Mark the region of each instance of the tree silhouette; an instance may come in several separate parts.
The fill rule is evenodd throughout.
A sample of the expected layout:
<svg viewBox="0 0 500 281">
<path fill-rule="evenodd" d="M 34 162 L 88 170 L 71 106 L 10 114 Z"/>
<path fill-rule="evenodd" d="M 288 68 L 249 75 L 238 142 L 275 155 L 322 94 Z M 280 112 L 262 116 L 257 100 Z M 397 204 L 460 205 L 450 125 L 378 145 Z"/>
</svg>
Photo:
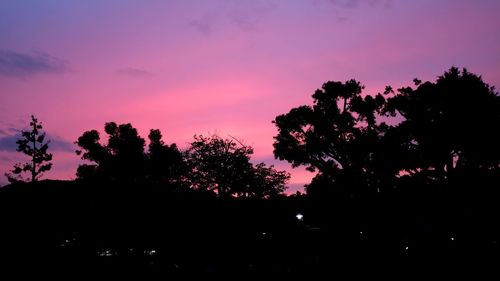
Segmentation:
<svg viewBox="0 0 500 281">
<path fill-rule="evenodd" d="M 83 159 L 94 163 L 79 165 L 77 172 L 77 177 L 83 180 L 121 182 L 129 184 L 140 183 L 144 183 L 156 185 L 163 184 L 179 185 L 183 183 L 184 175 L 186 168 L 182 154 L 175 144 L 167 145 L 162 139 L 161 131 L 157 129 L 151 129 L 148 136 L 149 140 L 148 152 L 144 150 L 145 144 L 145 140 L 139 136 L 137 131 L 130 123 L 118 125 L 113 122 L 105 123 L 105 129 L 108 139 L 106 144 L 101 144 L 99 132 L 95 130 L 88 131 L 82 134 L 75 143 L 82 149 L 76 152 Z"/>
<path fill-rule="evenodd" d="M 243 192 L 238 192 L 239 196 L 253 197 L 264 198 L 270 198 L 282 194 L 287 188 L 286 184 L 290 178 L 290 173 L 283 171 L 279 171 L 275 169 L 273 165 L 271 165 L 268 167 L 263 163 L 259 163 L 253 167 L 253 172 L 252 170 L 253 177 L 252 181 L 246 185 Z"/>
<path fill-rule="evenodd" d="M 374 97 L 368 95 L 363 98 L 361 94 L 363 87 L 360 83 L 354 80 L 343 82 L 330 81 L 323 84 L 322 88 L 317 90 L 312 96 L 314 102 L 313 106 L 306 105 L 291 109 L 287 114 L 277 116 L 273 123 L 278 127 L 278 134 L 275 138 L 274 147 L 274 154 L 277 159 L 290 161 L 293 167 L 304 165 L 311 171 L 318 170 L 317 180 L 330 180 L 338 186 L 365 186 L 374 180 L 373 173 L 374 173 L 373 156 L 382 136 L 388 127 L 383 123 L 378 125 L 376 117 L 384 106 L 385 99 L 380 93 Z M 377 183 L 371 183 L 372 187 Z"/>
<path fill-rule="evenodd" d="M 210 191 L 216 191 L 220 197 L 226 197 L 234 195 L 242 197 L 268 197 L 282 193 L 286 189 L 285 185 L 290 177 L 288 173 L 281 171 L 276 171 L 273 166 L 267 168 L 263 162 L 254 167 L 250 161 L 250 155 L 253 154 L 253 148 L 229 139 L 224 139 L 216 135 L 208 137 L 200 135 L 195 135 L 194 140 L 186 152 L 186 157 L 190 169 L 189 178 L 191 188 Z"/>
<path fill-rule="evenodd" d="M 144 173 L 144 166 L 146 157 L 144 151 L 145 141 L 139 136 L 137 131 L 130 123 L 118 125 L 113 122 L 105 123 L 105 131 L 108 136 L 108 141 L 106 145 L 99 143 L 100 137 L 99 132 L 95 130 L 88 131 L 78 138 L 77 145 L 83 149 L 76 152 L 78 155 L 82 155 L 82 159 L 96 163 L 79 165 L 77 172 L 78 179 L 95 179 L 126 182 L 131 183 L 143 181 Z"/>
<path fill-rule="evenodd" d="M 148 137 L 150 142 L 149 145 L 148 164 L 147 173 L 149 182 L 156 184 L 164 183 L 175 184 L 181 184 L 186 170 L 186 166 L 184 162 L 183 156 L 175 144 L 168 145 L 164 143 L 160 130 L 151 129 Z"/>
<path fill-rule="evenodd" d="M 430 179 L 446 179 L 454 174 L 469 170 L 491 170 L 499 168 L 500 160 L 500 137 L 498 133 L 500 126 L 500 98 L 493 88 L 484 82 L 481 77 L 469 72 L 465 68 L 461 71 L 453 66 L 434 82 L 423 82 L 417 79 L 414 80 L 416 88 L 406 87 L 399 89 L 397 94 L 389 98 L 385 110 L 390 115 L 395 116 L 399 114 L 404 120 L 397 126 L 400 135 L 401 145 L 408 148 L 407 157 L 409 165 L 403 169 L 411 174 L 425 175 Z"/>
<path fill-rule="evenodd" d="M 19 163 L 14 165 L 14 168 L 10 172 L 5 174 L 10 183 L 21 181 L 29 181 L 34 182 L 38 180 L 44 172 L 49 171 L 53 164 L 49 162 L 52 160 L 52 154 L 47 152 L 50 141 L 45 141 L 46 134 L 43 130 L 42 123 L 32 115 L 30 123 L 31 131 L 21 131 L 21 138 L 15 142 L 18 146 L 16 150 L 25 154 L 31 157 L 31 161 L 23 164 Z M 31 178 L 25 178 L 21 175 L 26 172 L 31 174 Z"/>
</svg>

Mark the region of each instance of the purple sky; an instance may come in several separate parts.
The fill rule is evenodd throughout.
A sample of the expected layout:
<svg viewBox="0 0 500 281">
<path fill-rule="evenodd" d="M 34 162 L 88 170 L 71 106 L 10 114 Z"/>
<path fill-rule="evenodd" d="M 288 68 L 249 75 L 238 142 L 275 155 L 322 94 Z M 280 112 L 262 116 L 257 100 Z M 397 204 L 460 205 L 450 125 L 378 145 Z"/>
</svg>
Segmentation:
<svg viewBox="0 0 500 281">
<path fill-rule="evenodd" d="M 15 151 L 15 134 L 26 125 L 31 114 L 38 116 L 52 140 L 51 150 L 54 155 L 54 168 L 45 178 L 73 178 L 80 160 L 74 153 L 72 143 L 86 130 L 103 128 L 104 122 L 132 123 L 145 138 L 150 128 L 160 128 L 167 142 L 174 142 L 184 148 L 194 134 L 217 133 L 223 137 L 234 136 L 255 148 L 254 162 L 264 161 L 292 172 L 291 192 L 309 181 L 311 174 L 302 169 L 291 170 L 289 163 L 274 160 L 272 154 L 273 137 L 277 132 L 271 120 L 293 107 L 311 103 L 311 94 L 326 81 L 355 78 L 366 86 L 366 94 L 381 92 L 388 83 L 396 87 L 410 84 L 413 77 L 431 81 L 451 66 L 466 67 L 492 85 L 500 86 L 500 1 L 432 0 L 291 0 L 143 1 L 59 0 L 34 1 L 0 0 L 0 185 L 7 183 L 3 175 L 14 163 L 26 159 Z"/>
</svg>

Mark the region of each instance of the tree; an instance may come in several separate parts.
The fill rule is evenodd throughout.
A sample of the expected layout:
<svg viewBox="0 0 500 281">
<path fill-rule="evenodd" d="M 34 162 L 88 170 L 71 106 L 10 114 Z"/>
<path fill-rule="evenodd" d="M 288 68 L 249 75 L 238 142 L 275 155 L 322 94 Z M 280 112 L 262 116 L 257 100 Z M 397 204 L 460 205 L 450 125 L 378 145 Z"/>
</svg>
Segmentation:
<svg viewBox="0 0 500 281">
<path fill-rule="evenodd" d="M 94 163 L 79 165 L 77 172 L 77 178 L 85 180 L 119 182 L 128 184 L 133 183 L 143 183 L 156 185 L 163 184 L 174 184 L 178 185 L 182 183 L 186 169 L 182 153 L 178 149 L 176 144 L 166 145 L 162 139 L 161 131 L 157 129 L 151 129 L 148 136 L 149 140 L 148 152 L 144 151 L 145 145 L 145 140 L 139 136 L 138 132 L 130 123 L 117 125 L 113 121 L 105 124 L 104 128 L 107 135 L 108 139 L 106 144 L 101 144 L 99 132 L 95 130 L 88 131 L 82 134 L 75 143 L 82 149 L 76 152 L 83 159 Z"/>
<path fill-rule="evenodd" d="M 9 181 L 9 182 L 28 181 L 35 182 L 41 177 L 43 173 L 50 170 L 52 166 L 50 162 L 52 159 L 52 154 L 47 152 L 50 141 L 45 141 L 46 134 L 43 130 L 42 124 L 32 114 L 30 124 L 30 131 L 21 131 L 21 138 L 15 142 L 18 146 L 16 150 L 25 154 L 31 157 L 31 161 L 23 164 L 19 163 L 14 165 L 14 169 L 9 173 L 5 174 Z M 31 178 L 25 178 L 21 175 L 26 172 L 31 174 Z"/>
<path fill-rule="evenodd" d="M 240 142 L 222 138 L 216 135 L 208 137 L 200 135 L 195 135 L 194 140 L 186 152 L 186 157 L 190 171 L 189 174 L 189 181 L 192 188 L 201 190 L 214 191 L 221 197 L 235 196 L 244 197 L 259 197 L 261 198 L 273 196 L 281 193 L 286 189 L 285 185 L 289 178 L 289 174 L 283 171 L 276 171 L 273 166 L 267 167 L 262 163 L 255 166 L 250 162 L 250 157 L 254 150 L 249 146 L 244 145 Z"/>
<path fill-rule="evenodd" d="M 327 82 L 311 96 L 314 102 L 312 106 L 305 105 L 291 109 L 288 113 L 277 116 L 273 122 L 278 127 L 278 135 L 274 137 L 274 154 L 277 159 L 291 161 L 293 168 L 302 165 L 311 171 L 319 171 L 316 179 L 321 181 L 330 180 L 339 187 L 344 186 L 356 186 L 361 187 L 369 185 L 373 186 L 377 184 L 374 176 L 375 168 L 373 164 L 374 153 L 387 128 L 386 124 L 377 124 L 377 117 L 385 104 L 385 99 L 380 93 L 374 97 L 368 95 L 363 98 L 361 94 L 364 87 L 355 80 L 349 80 L 344 83 L 333 81 Z"/>
<path fill-rule="evenodd" d="M 424 175 L 432 180 L 444 180 L 455 174 L 473 170 L 490 170 L 499 169 L 500 161 L 500 136 L 497 132 L 500 128 L 500 98 L 495 89 L 483 81 L 481 77 L 469 72 L 465 68 L 461 71 L 453 66 L 434 82 L 423 82 L 417 79 L 413 80 L 416 88 L 408 87 L 399 88 L 397 93 L 388 99 L 385 111 L 390 116 L 400 115 L 403 120 L 397 127 L 400 135 L 401 145 L 408 147 L 407 162 L 412 165 L 405 166 L 403 170 L 413 175 Z"/>
<path fill-rule="evenodd" d="M 151 129 L 148 137 L 150 142 L 149 145 L 147 176 L 150 183 L 157 184 L 165 183 L 174 184 L 182 184 L 186 168 L 182 153 L 180 152 L 175 143 L 170 145 L 164 143 L 160 130 Z"/>
<path fill-rule="evenodd" d="M 79 166 L 77 172 L 77 177 L 81 179 L 87 179 L 113 181 L 117 181 L 129 183 L 136 183 L 144 180 L 144 173 L 146 156 L 144 152 L 145 141 L 139 136 L 137 131 L 130 123 L 118 125 L 113 122 L 105 123 L 105 131 L 108 136 L 108 141 L 106 145 L 103 145 L 99 142 L 100 138 L 99 132 L 95 130 L 88 131 L 78 138 L 77 144 L 82 150 L 77 151 L 77 154 L 82 156 L 82 159 L 94 162 L 94 164 L 84 164 Z"/>
<path fill-rule="evenodd" d="M 253 167 L 253 172 L 252 170 L 253 177 L 251 182 L 244 187 L 246 187 L 242 192 L 238 192 L 238 196 L 248 197 L 252 197 L 267 198 L 274 197 L 283 193 L 287 188 L 286 184 L 290 178 L 290 173 L 283 171 L 279 171 L 275 169 L 273 165 L 271 165 L 268 167 L 263 163 L 259 163 Z"/>
</svg>

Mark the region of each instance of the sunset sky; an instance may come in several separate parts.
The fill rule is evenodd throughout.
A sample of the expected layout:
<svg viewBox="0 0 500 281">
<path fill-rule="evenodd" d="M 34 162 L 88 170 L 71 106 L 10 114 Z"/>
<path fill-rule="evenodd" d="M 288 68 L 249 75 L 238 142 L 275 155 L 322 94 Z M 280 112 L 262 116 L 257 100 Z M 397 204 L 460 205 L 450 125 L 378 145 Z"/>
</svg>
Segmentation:
<svg viewBox="0 0 500 281">
<path fill-rule="evenodd" d="M 50 150 L 54 155 L 54 167 L 44 178 L 70 179 L 75 177 L 76 168 L 81 161 L 75 153 L 74 141 L 86 130 L 103 129 L 104 122 L 132 123 L 145 138 L 150 128 L 160 128 L 167 143 L 175 142 L 184 149 L 194 134 L 218 134 L 223 137 L 234 136 L 255 148 L 254 162 L 262 161 L 292 172 L 291 191 L 295 191 L 310 180 L 311 174 L 303 169 L 292 169 L 288 163 L 275 160 L 272 154 L 273 137 L 278 132 L 270 121 L 294 107 L 312 102 L 311 94 L 326 81 L 356 79 L 366 86 L 366 93 L 373 94 L 382 91 L 386 85 L 401 86 L 410 84 L 414 77 L 432 81 L 451 66 L 466 67 L 473 73 L 480 74 L 487 83 L 500 87 L 500 1 L 490 0 L 251 0 L 183 0 L 176 1 L 88 0 L 84 1 L 52 0 L 39 1 L 0 0 L 0 186 L 7 182 L 3 175 L 15 163 L 27 159 L 15 150 L 15 141 L 20 129 L 27 127 L 30 114 L 35 114 L 42 122 L 52 142 Z"/>
</svg>

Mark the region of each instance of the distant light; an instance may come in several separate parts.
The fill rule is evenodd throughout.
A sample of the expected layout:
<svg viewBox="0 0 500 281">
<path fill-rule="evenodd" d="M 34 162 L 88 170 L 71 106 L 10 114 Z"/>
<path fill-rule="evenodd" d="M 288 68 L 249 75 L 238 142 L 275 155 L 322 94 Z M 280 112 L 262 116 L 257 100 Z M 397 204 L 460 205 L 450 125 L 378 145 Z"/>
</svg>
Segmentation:
<svg viewBox="0 0 500 281">
<path fill-rule="evenodd" d="M 451 237 L 451 240 L 454 241 L 456 239 L 453 237 Z"/>
<path fill-rule="evenodd" d="M 262 235 L 265 236 L 268 234 L 266 232 L 262 232 Z"/>
<path fill-rule="evenodd" d="M 363 232 L 361 231 L 358 233 L 361 235 L 363 235 Z"/>
<path fill-rule="evenodd" d="M 304 218 L 303 214 L 299 213 L 296 215 L 297 220 L 299 221 L 303 221 L 303 216 Z"/>
<path fill-rule="evenodd" d="M 102 257 L 108 257 L 113 256 L 113 252 L 109 249 L 105 249 L 107 250 L 102 250 L 98 252 L 98 255 Z"/>
<path fill-rule="evenodd" d="M 405 250 L 408 250 L 410 248 L 407 246 L 406 245 Z"/>
<path fill-rule="evenodd" d="M 152 249 L 153 250 L 145 250 L 144 253 L 145 254 L 149 256 L 152 256 L 156 254 L 156 250 Z"/>
</svg>

